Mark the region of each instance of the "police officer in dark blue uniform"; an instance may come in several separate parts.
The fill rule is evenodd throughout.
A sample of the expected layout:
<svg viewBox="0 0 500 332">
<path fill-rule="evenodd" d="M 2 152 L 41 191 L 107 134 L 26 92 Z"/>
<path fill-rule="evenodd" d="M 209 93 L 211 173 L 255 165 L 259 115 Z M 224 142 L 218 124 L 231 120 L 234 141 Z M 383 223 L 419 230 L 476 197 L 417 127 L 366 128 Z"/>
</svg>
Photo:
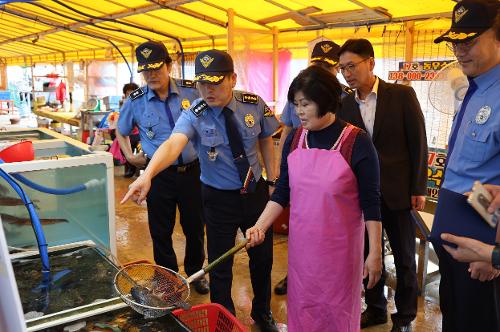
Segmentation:
<svg viewBox="0 0 500 332">
<path fill-rule="evenodd" d="M 156 174 L 176 160 L 180 152 L 190 140 L 196 145 L 201 166 L 201 174 L 203 209 L 207 227 L 207 242 L 209 261 L 211 262 L 233 246 L 238 228 L 244 232 L 255 223 L 269 199 L 269 184 L 274 184 L 274 160 L 272 135 L 279 125 L 273 113 L 259 96 L 241 91 L 233 91 L 237 77 L 234 71 L 233 61 L 229 54 L 218 50 L 208 50 L 197 55 L 195 62 L 195 77 L 202 99 L 196 100 L 190 110 L 180 117 L 170 138 L 161 146 L 144 172 L 132 185 L 123 200 L 130 198 L 140 203 L 150 189 L 150 181 Z M 273 259 L 272 233 L 270 229 L 262 245 L 248 250 L 251 279 L 254 294 L 251 315 L 262 331 L 279 331 L 270 311 L 271 285 L 271 271 Z M 233 259 L 229 259 L 210 272 L 211 301 L 222 304 L 234 314 L 235 310 L 231 295 Z M 262 169 L 257 156 L 258 148 L 261 152 L 269 182 L 262 179 Z"/>
<path fill-rule="evenodd" d="M 340 46 L 332 41 L 325 40 L 316 43 L 311 54 L 311 65 L 319 66 L 331 72 L 336 77 L 338 73 L 338 66 L 339 58 L 338 51 L 340 50 Z M 281 115 L 280 120 L 284 125 L 281 135 L 278 151 L 278 160 L 276 172 L 279 174 L 279 166 L 281 163 L 281 154 L 286 138 L 293 128 L 297 128 L 301 125 L 300 120 L 296 112 L 293 103 L 287 102 L 284 107 Z M 275 285 L 274 292 L 278 295 L 283 295 L 287 293 L 287 276 Z M 342 91 L 342 98 L 353 93 L 353 90 L 341 83 Z"/>
<path fill-rule="evenodd" d="M 136 165 L 145 165 L 156 152 L 159 146 L 170 137 L 176 122 L 182 113 L 190 107 L 192 101 L 199 97 L 192 81 L 176 80 L 169 77 L 172 61 L 165 46 L 161 43 L 150 41 L 137 46 L 138 72 L 142 72 L 147 85 L 132 92 L 122 107 L 118 123 L 117 137 L 127 160 Z M 172 237 L 176 216 L 176 205 L 179 209 L 181 226 L 186 237 L 184 271 L 190 275 L 201 269 L 205 258 L 204 247 L 204 228 L 202 216 L 199 174 L 200 168 L 196 152 L 192 144 L 187 144 L 171 166 L 156 175 L 152 181 L 152 186 L 147 198 L 149 228 L 153 243 L 154 258 L 156 263 L 178 272 L 177 260 L 172 243 Z M 143 152 L 133 155 L 128 138 L 135 126 L 138 127 Z M 193 284 L 199 294 L 207 294 L 209 290 L 207 279 L 201 279 Z"/>
<path fill-rule="evenodd" d="M 495 245 L 497 230 L 486 224 L 482 218 L 468 203 L 463 193 L 471 190 L 475 181 L 500 186 L 500 2 L 496 0 L 464 0 L 457 2 L 453 10 L 450 30 L 437 38 L 435 42 L 448 42 L 469 82 L 469 86 L 459 110 L 455 115 L 450 133 L 444 178 L 440 191 L 431 234 L 431 240 L 439 260 L 439 270 L 441 275 L 439 292 L 443 332 L 500 331 L 500 317 L 496 316 L 495 306 L 500 306 L 500 271 L 487 262 L 473 262 L 468 264 L 455 261 L 443 247 L 443 242 L 440 237 L 442 233 L 449 233 L 474 239 L 491 245 Z"/>
</svg>

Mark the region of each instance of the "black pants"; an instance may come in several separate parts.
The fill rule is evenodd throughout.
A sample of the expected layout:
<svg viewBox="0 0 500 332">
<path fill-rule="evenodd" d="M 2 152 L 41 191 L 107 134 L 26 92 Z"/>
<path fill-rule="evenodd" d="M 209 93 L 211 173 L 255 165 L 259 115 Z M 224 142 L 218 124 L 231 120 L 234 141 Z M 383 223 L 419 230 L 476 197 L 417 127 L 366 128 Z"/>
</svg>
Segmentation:
<svg viewBox="0 0 500 332">
<path fill-rule="evenodd" d="M 177 259 L 172 244 L 172 237 L 175 221 L 177 204 L 180 212 L 180 222 L 186 238 L 184 265 L 185 272 L 190 275 L 201 269 L 205 258 L 204 245 L 204 227 L 201 206 L 201 184 L 199 179 L 200 173 L 199 163 L 180 174 L 173 169 L 166 169 L 153 178 L 150 190 L 147 197 L 149 229 L 153 242 L 154 259 L 156 263 L 172 270 L 178 271 Z"/>
<path fill-rule="evenodd" d="M 235 238 L 239 227 L 243 233 L 250 227 L 254 225 L 264 208 L 269 198 L 267 185 L 261 178 L 254 193 L 240 194 L 238 190 L 220 190 L 202 184 L 203 209 L 207 227 L 207 237 L 208 259 L 210 263 L 235 245 Z M 256 313 L 270 312 L 271 284 L 271 272 L 273 260 L 273 245 L 272 230 L 269 229 L 262 244 L 248 250 L 251 280 L 254 296 L 252 303 L 252 311 Z M 234 314 L 235 310 L 231 295 L 233 257 L 213 269 L 210 273 L 210 297 L 212 302 L 221 304 Z"/>
<path fill-rule="evenodd" d="M 440 298 L 440 306 L 442 314 L 442 332 L 451 332 L 488 331 L 495 332 L 500 331 L 500 324 L 497 319 L 496 312 L 495 297 L 495 293 L 500 297 L 500 277 L 492 281 L 482 282 L 476 279 L 471 279 L 468 270 L 469 264 L 456 261 L 439 245 L 435 250 L 439 260 L 439 268 L 441 276 L 439 292 Z"/>
<path fill-rule="evenodd" d="M 390 210 L 382 200 L 381 209 L 382 223 L 387 235 L 393 253 L 397 279 L 397 285 L 395 295 L 395 301 L 397 312 L 391 316 L 394 324 L 399 325 L 406 325 L 415 319 L 417 310 L 418 282 L 417 284 L 415 253 L 416 227 L 414 220 L 410 216 L 410 210 Z M 385 275 L 384 271 L 379 281 L 372 289 L 366 289 L 368 278 L 364 280 L 365 292 L 365 301 L 369 310 L 382 314 L 387 313 L 387 300 L 384 295 Z M 369 250 L 367 233 L 365 233 L 365 258 L 367 257 Z"/>
</svg>

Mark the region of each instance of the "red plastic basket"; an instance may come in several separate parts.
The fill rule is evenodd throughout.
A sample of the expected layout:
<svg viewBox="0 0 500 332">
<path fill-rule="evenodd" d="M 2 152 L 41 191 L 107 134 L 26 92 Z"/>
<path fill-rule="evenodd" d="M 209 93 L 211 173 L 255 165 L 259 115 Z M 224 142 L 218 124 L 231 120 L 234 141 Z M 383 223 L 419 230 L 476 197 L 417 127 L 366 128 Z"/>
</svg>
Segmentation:
<svg viewBox="0 0 500 332">
<path fill-rule="evenodd" d="M 226 309 L 221 305 L 214 303 L 210 303 L 208 304 L 203 304 L 194 306 L 188 311 L 179 309 L 172 312 L 194 332 L 248 332 L 248 330 Z"/>
<path fill-rule="evenodd" d="M 12 145 L 0 151 L 0 157 L 4 162 L 8 163 L 15 162 L 30 161 L 34 160 L 34 155 L 35 157 L 33 145 L 31 141 L 22 141 Z"/>
</svg>

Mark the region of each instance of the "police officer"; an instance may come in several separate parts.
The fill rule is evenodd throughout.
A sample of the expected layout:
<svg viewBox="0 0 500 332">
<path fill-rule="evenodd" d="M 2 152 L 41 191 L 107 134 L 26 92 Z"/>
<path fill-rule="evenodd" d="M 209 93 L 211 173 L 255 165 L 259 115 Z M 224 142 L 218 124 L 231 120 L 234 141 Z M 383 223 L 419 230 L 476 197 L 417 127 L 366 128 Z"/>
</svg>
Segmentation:
<svg viewBox="0 0 500 332">
<path fill-rule="evenodd" d="M 117 137 L 127 160 L 136 166 L 144 166 L 156 152 L 159 146 L 169 138 L 175 125 L 181 114 L 190 107 L 191 102 L 199 96 L 192 81 L 176 80 L 169 77 L 172 65 L 172 61 L 165 46 L 161 42 L 148 41 L 137 47 L 138 72 L 142 72 L 147 85 L 132 92 L 122 107 L 118 123 Z M 150 233 L 153 241 L 154 258 L 156 263 L 178 272 L 177 260 L 172 243 L 172 237 L 176 216 L 176 205 L 179 209 L 181 226 L 186 237 L 184 269 L 189 276 L 201 269 L 205 258 L 204 247 L 204 228 L 202 216 L 199 174 L 200 168 L 196 153 L 192 144 L 187 145 L 173 162 L 171 166 L 158 173 L 153 179 L 151 189 L 147 197 L 148 217 Z M 128 138 L 135 126 L 138 127 L 143 152 L 133 155 Z M 200 279 L 193 286 L 199 294 L 207 294 L 209 290 L 207 279 Z"/>
<path fill-rule="evenodd" d="M 237 78 L 231 56 L 223 51 L 211 50 L 199 53 L 195 61 L 195 77 L 202 99 L 196 100 L 190 110 L 182 114 L 171 136 L 160 148 L 143 174 L 131 186 L 123 201 L 131 198 L 140 203 L 150 189 L 150 181 L 156 174 L 176 160 L 177 156 L 190 139 L 197 148 L 201 166 L 202 197 L 204 213 L 207 227 L 207 241 L 209 262 L 214 260 L 234 245 L 238 227 L 244 232 L 255 223 L 269 199 L 269 184 L 274 184 L 274 163 L 272 135 L 278 127 L 278 123 L 273 113 L 259 96 L 241 91 L 233 91 Z M 271 271 L 273 259 L 272 231 L 268 231 L 264 244 L 248 250 L 251 278 L 254 294 L 251 315 L 262 331 L 278 331 L 270 310 L 271 286 Z M 231 298 L 232 270 L 232 258 L 210 272 L 211 301 L 223 305 L 234 314 L 236 309 Z M 256 156 L 260 148 L 267 173 L 268 183 L 262 178 L 262 169 Z"/>
<path fill-rule="evenodd" d="M 500 282 L 499 271 L 487 262 L 460 263 L 454 260 L 443 248 L 440 234 L 447 233 L 471 238 L 493 245 L 495 241 L 495 229 L 488 226 L 476 212 L 469 206 L 463 193 L 471 190 L 474 180 L 500 186 L 500 3 L 496 0 L 464 0 L 457 3 L 453 9 L 451 29 L 434 41 L 437 42 L 448 41 L 469 82 L 469 87 L 459 110 L 454 119 L 449 139 L 446 169 L 442 186 L 440 190 L 431 237 L 432 242 L 439 259 L 440 279 L 440 305 L 442 313 L 442 328 L 444 332 L 481 331 L 500 331 L 500 320 L 495 317 L 495 297 L 500 298 Z"/>
<path fill-rule="evenodd" d="M 340 46 L 332 41 L 326 40 L 316 43 L 311 54 L 311 66 L 314 65 L 319 66 L 331 72 L 335 77 L 338 73 L 338 63 L 339 59 L 338 52 L 340 50 Z M 286 138 L 293 128 L 296 128 L 300 126 L 300 120 L 295 110 L 295 106 L 291 103 L 287 101 L 283 109 L 280 120 L 284 125 L 281 135 L 278 150 L 277 174 L 279 174 L 279 167 L 281 159 L 281 154 Z M 283 295 L 287 293 L 287 276 L 275 285 L 274 292 L 278 295 Z M 353 90 L 342 84 L 342 98 L 353 93 Z"/>
</svg>

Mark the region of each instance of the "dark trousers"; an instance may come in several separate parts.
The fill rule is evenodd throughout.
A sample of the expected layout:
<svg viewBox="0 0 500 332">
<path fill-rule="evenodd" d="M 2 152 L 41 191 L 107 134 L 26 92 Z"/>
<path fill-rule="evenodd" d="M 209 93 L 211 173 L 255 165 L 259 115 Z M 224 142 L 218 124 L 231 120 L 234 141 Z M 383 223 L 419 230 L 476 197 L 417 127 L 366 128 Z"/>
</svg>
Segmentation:
<svg viewBox="0 0 500 332">
<path fill-rule="evenodd" d="M 208 261 L 211 262 L 235 245 L 235 238 L 239 227 L 243 233 L 250 227 L 254 225 L 264 208 L 269 198 L 267 185 L 261 178 L 254 193 L 240 194 L 238 190 L 221 190 L 202 184 L 202 193 L 203 207 L 207 230 Z M 262 244 L 248 250 L 251 280 L 254 296 L 252 303 L 252 311 L 256 313 L 270 312 L 271 284 L 271 272 L 273 260 L 273 243 L 272 230 L 269 229 Z M 231 297 L 233 256 L 213 269 L 210 273 L 210 297 L 212 302 L 221 304 L 234 314 L 235 312 L 234 304 Z"/>
<path fill-rule="evenodd" d="M 471 279 L 468 270 L 469 264 L 456 261 L 439 245 L 435 250 L 439 260 L 439 268 L 441 276 L 439 292 L 440 298 L 440 306 L 442 314 L 442 332 L 453 332 L 488 331 L 495 332 L 500 331 L 500 325 L 497 319 L 495 300 L 495 293 L 500 297 L 500 277 L 492 281 L 482 282 L 476 279 Z"/>
<path fill-rule="evenodd" d="M 177 260 L 172 243 L 172 236 L 175 223 L 177 205 L 180 213 L 180 223 L 186 238 L 184 265 L 185 272 L 190 275 L 201 269 L 205 258 L 204 245 L 204 227 L 201 206 L 201 184 L 199 179 L 200 173 L 199 163 L 197 164 L 183 173 L 178 173 L 174 170 L 166 169 L 154 177 L 147 198 L 149 228 L 153 243 L 154 258 L 156 263 L 177 272 L 178 268 Z"/>
<path fill-rule="evenodd" d="M 406 325 L 415 319 L 417 310 L 418 283 L 417 283 L 415 253 L 416 227 L 414 220 L 410 216 L 410 210 L 390 210 L 382 200 L 381 208 L 382 224 L 388 238 L 393 253 L 397 279 L 397 285 L 395 295 L 395 301 L 397 312 L 391 316 L 394 324 L 399 325 Z M 366 289 L 368 278 L 364 279 L 365 293 L 365 301 L 369 310 L 382 314 L 387 313 L 387 300 L 384 295 L 385 275 L 385 264 L 384 271 L 378 283 L 371 289 Z M 367 257 L 369 250 L 367 233 L 365 233 L 365 258 Z"/>
</svg>

